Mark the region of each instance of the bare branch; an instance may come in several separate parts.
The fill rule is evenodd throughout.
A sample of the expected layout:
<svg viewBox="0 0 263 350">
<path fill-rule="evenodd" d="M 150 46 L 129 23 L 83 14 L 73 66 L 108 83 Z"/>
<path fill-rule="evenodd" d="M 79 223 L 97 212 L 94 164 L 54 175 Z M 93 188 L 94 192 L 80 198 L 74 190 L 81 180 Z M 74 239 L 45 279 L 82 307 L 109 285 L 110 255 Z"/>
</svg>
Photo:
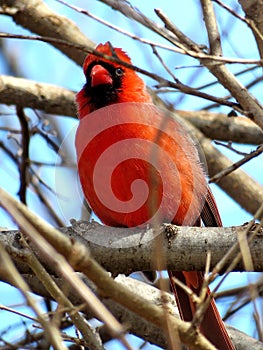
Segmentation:
<svg viewBox="0 0 263 350">
<path fill-rule="evenodd" d="M 219 173 L 213 176 L 209 181 L 209 183 L 215 182 L 219 182 L 221 179 L 229 174 L 234 171 L 242 165 L 261 154 L 263 151 L 263 145 L 261 145 L 254 151 L 245 156 L 239 161 L 234 163 L 229 167 L 225 169 Z"/>
<path fill-rule="evenodd" d="M 82 222 L 74 223 L 73 227 L 61 228 L 61 232 L 67 236 L 75 239 L 88 247 L 93 257 L 106 269 L 110 271 L 115 275 L 119 273 L 130 273 L 136 271 L 152 271 L 152 258 L 154 250 L 154 238 L 152 229 L 137 229 L 113 228 L 94 223 Z M 211 268 L 213 268 L 216 264 L 233 245 L 238 242 L 237 235 L 245 230 L 246 226 L 236 226 L 238 227 L 221 228 L 175 227 L 177 233 L 175 238 L 169 244 L 165 233 L 160 229 L 159 234 L 161 238 L 164 257 L 168 269 L 173 270 L 204 270 L 206 261 L 206 253 L 211 250 Z M 255 269 L 257 271 L 263 271 L 263 263 L 261 258 L 261 254 L 263 249 L 263 241 L 260 235 L 251 243 L 250 247 Z M 19 231 L 2 231 L 0 238 L 6 248 L 11 247 L 17 240 Z M 240 271 L 245 270 L 241 261 L 235 269 Z M 226 265 L 232 262 L 233 258 L 229 256 L 225 263 Z M 188 254 L 184 254 L 187 250 Z"/>
<path fill-rule="evenodd" d="M 177 45 L 185 50 L 185 46 L 192 50 L 197 51 L 195 52 L 200 52 L 200 50 L 204 49 L 204 46 L 199 46 L 188 37 L 178 28 L 170 20 L 164 13 L 161 9 L 155 9 L 155 12 L 160 19 L 164 22 L 166 28 L 174 34 L 179 40 L 182 44 L 178 43 L 177 44 Z"/>
<path fill-rule="evenodd" d="M 242 117 L 229 117 L 225 114 L 221 113 L 215 113 L 207 111 L 188 111 L 176 110 L 176 113 L 191 123 L 203 133 L 207 138 L 214 139 L 224 141 L 230 141 L 245 144 L 253 144 L 258 145 L 263 143 L 263 133 L 261 129 L 250 120 Z"/>
<path fill-rule="evenodd" d="M 71 91 L 51 84 L 43 84 L 25 79 L 6 76 L 1 75 L 0 78 L 0 102 L 9 105 L 15 104 L 21 107 L 27 107 L 44 110 L 45 112 L 54 114 L 76 116 L 76 109 L 74 103 L 75 94 Z"/>
<path fill-rule="evenodd" d="M 42 36 L 48 36 L 51 38 L 55 38 L 70 42 L 77 45 L 90 46 L 94 47 L 94 43 L 85 36 L 80 30 L 77 25 L 66 17 L 61 16 L 54 12 L 41 0 L 4 0 L 2 3 L 2 10 L 7 15 L 11 16 L 17 24 L 22 26 L 30 31 Z M 72 47 L 68 47 L 54 42 L 53 45 L 70 58 L 80 65 L 83 63 L 86 53 L 79 49 Z"/>
</svg>

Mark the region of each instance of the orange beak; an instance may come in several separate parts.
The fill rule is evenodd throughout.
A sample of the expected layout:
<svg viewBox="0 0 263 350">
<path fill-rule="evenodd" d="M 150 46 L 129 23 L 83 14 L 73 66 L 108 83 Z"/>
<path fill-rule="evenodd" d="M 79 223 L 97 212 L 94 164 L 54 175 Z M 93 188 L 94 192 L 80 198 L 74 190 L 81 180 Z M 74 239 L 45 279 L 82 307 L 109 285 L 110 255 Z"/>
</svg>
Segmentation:
<svg viewBox="0 0 263 350">
<path fill-rule="evenodd" d="M 103 66 L 99 65 L 95 65 L 92 69 L 91 72 L 91 85 L 92 87 L 100 85 L 110 85 L 113 83 L 112 78 L 109 72 Z"/>
</svg>

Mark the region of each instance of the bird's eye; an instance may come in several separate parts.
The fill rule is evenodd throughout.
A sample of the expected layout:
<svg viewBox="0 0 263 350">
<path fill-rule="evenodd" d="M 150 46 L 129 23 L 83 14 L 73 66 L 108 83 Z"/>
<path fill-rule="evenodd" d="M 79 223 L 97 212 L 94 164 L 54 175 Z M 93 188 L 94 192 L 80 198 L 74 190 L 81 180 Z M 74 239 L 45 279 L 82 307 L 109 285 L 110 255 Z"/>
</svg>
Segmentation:
<svg viewBox="0 0 263 350">
<path fill-rule="evenodd" d="M 115 72 L 116 76 L 120 77 L 121 76 L 125 73 L 124 72 L 122 68 L 116 68 Z"/>
</svg>

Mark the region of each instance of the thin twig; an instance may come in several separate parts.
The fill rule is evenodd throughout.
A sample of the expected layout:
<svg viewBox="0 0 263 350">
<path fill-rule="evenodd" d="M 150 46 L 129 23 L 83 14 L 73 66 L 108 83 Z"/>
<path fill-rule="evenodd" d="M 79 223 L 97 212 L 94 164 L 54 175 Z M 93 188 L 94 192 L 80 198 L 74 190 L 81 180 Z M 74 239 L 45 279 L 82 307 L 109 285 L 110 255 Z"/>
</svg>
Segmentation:
<svg viewBox="0 0 263 350">
<path fill-rule="evenodd" d="M 59 153 L 60 146 L 56 144 L 57 143 L 53 141 L 48 134 L 36 126 L 35 126 L 31 129 L 31 133 L 32 135 L 39 134 L 48 144 L 58 155 Z"/>
<path fill-rule="evenodd" d="M 224 177 L 231 173 L 250 160 L 256 157 L 262 153 L 263 151 L 263 144 L 259 146 L 258 146 L 256 150 L 251 152 L 252 153 L 248 154 L 242 159 L 234 163 L 229 167 L 223 170 L 212 177 L 210 178 L 209 183 L 213 183 L 212 182 L 216 183 L 218 182 Z"/>
<path fill-rule="evenodd" d="M 19 164 L 20 172 L 20 186 L 18 194 L 22 203 L 26 204 L 26 195 L 28 183 L 27 178 L 28 167 L 30 162 L 29 157 L 29 152 L 30 134 L 27 117 L 24 112 L 23 108 L 17 106 L 16 111 L 17 111 L 17 115 L 20 122 L 21 128 L 21 138 L 22 136 L 21 145 L 22 151 L 20 165 Z"/>
<path fill-rule="evenodd" d="M 228 149 L 232 151 L 236 154 L 244 156 L 246 156 L 249 154 L 246 152 L 240 151 L 232 146 L 233 143 L 232 140 L 227 142 L 228 143 L 224 143 L 216 140 L 213 142 L 217 145 L 219 145 Z"/>
<path fill-rule="evenodd" d="M 187 46 L 187 49 L 195 51 L 198 53 L 202 53 L 205 47 L 206 46 L 201 46 L 196 43 L 193 41 L 188 37 L 178 28 L 175 25 L 161 9 L 155 9 L 155 12 L 160 19 L 164 22 L 166 28 L 174 34 L 180 41 L 183 45 L 183 46 L 178 43 L 177 45 L 184 50 Z"/>
<path fill-rule="evenodd" d="M 46 196 L 42 193 L 41 189 L 37 186 L 36 182 L 32 181 L 31 185 L 34 189 L 39 199 L 44 205 L 47 210 L 47 211 L 52 217 L 56 225 L 63 227 L 65 224 L 65 223 L 59 216 L 55 210 L 53 206 L 48 200 Z"/>
<path fill-rule="evenodd" d="M 153 44 L 152 48 L 153 52 L 157 57 L 160 62 L 164 68 L 173 79 L 176 82 L 178 82 L 178 80 L 167 65 L 166 64 L 162 58 L 159 54 L 155 46 Z"/>
<path fill-rule="evenodd" d="M 0 310 L 3 310 L 8 312 L 13 313 L 22 317 L 28 319 L 37 323 L 40 321 L 38 319 L 28 315 L 22 312 L 19 312 L 19 311 L 9 307 L 2 305 L 0 305 Z"/>
</svg>

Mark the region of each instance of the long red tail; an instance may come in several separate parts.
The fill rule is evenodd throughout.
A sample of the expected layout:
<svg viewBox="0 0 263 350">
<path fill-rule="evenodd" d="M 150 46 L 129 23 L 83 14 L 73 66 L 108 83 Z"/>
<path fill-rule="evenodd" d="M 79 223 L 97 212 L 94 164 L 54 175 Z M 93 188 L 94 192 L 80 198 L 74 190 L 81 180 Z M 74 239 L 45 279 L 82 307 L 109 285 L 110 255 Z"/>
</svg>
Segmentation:
<svg viewBox="0 0 263 350">
<path fill-rule="evenodd" d="M 203 283 L 203 272 L 194 271 L 190 272 L 168 271 L 172 290 L 175 295 L 181 317 L 186 321 L 191 321 L 195 312 L 196 308 L 194 303 L 187 293 L 173 282 L 173 277 L 175 277 L 190 288 L 195 293 L 199 296 Z M 232 343 L 216 306 L 214 299 L 212 299 L 209 306 L 204 315 L 200 328 L 201 331 L 212 344 L 219 350 L 236 350 Z M 203 210 L 201 214 L 201 218 L 206 226 L 222 226 L 222 224 L 219 213 L 212 194 L 210 190 L 209 190 Z M 208 289 L 208 295 L 211 293 Z"/>
</svg>

